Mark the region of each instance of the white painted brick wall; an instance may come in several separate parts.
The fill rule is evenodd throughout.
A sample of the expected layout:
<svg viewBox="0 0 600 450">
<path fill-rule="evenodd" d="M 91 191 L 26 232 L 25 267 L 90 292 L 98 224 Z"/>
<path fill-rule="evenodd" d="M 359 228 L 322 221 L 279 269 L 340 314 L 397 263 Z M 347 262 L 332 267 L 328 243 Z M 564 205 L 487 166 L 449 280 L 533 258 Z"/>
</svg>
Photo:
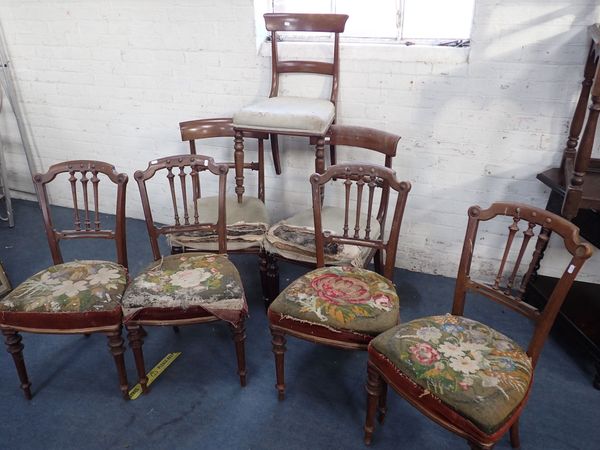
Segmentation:
<svg viewBox="0 0 600 450">
<path fill-rule="evenodd" d="M 549 191 L 535 179 L 535 174 L 558 163 L 577 96 L 587 45 L 586 26 L 600 20 L 600 7 L 596 0 L 477 0 L 471 49 L 343 45 L 338 123 L 378 127 L 403 136 L 394 165 L 399 177 L 414 183 L 402 231 L 398 265 L 409 269 L 455 276 L 469 206 L 476 203 L 485 206 L 498 199 L 517 200 L 544 207 Z M 270 79 L 268 48 L 257 53 L 254 6 L 253 0 L 221 2 L 204 0 L 66 0 L 51 2 L 36 0 L 1 0 L 0 19 L 36 153 L 38 170 L 70 157 L 106 159 L 130 175 L 154 158 L 188 150 L 179 140 L 178 121 L 198 118 L 231 116 L 238 108 L 267 95 Z M 267 204 L 276 220 L 311 204 L 306 184 L 314 156 L 305 139 L 287 138 L 283 140 L 284 177 L 276 177 L 270 165 L 267 170 Z M 13 120 L 6 108 L 0 117 L 1 138 L 6 147 L 12 187 L 25 197 L 32 189 Z M 327 91 L 327 86 L 304 77 L 290 77 L 284 84 L 285 91 L 319 95 Z M 141 218 L 139 199 L 132 178 L 128 197 L 128 215 Z M 600 283 L 600 251 L 580 277 Z M 288 49 L 291 54 L 319 53 L 328 56 L 320 47 L 299 45 Z M 495 258 L 493 243 L 480 263 L 487 268 Z M 54 200 L 62 205 L 67 197 L 57 193 Z"/>
</svg>

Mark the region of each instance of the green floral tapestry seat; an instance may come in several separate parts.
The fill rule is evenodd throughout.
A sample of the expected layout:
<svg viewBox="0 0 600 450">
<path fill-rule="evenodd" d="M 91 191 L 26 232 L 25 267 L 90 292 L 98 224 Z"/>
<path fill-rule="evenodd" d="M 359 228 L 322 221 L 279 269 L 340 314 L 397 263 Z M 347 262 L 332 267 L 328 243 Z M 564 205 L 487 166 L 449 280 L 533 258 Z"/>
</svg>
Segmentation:
<svg viewBox="0 0 600 450">
<path fill-rule="evenodd" d="M 398 370 L 464 417 L 470 420 L 487 434 L 492 434 L 501 427 L 524 398 L 531 383 L 532 368 L 530 359 L 516 342 L 479 322 L 459 316 L 447 315 L 422 318 L 394 327 L 371 341 L 371 347 L 391 361 Z"/>
<path fill-rule="evenodd" d="M 185 253 L 166 256 L 150 265 L 130 283 L 123 298 L 123 308 L 126 321 L 134 319 L 143 319 L 146 308 L 154 308 L 184 310 L 195 307 L 199 307 L 220 318 L 235 324 L 246 315 L 247 307 L 240 277 L 238 271 L 225 255 L 194 253 Z"/>
<path fill-rule="evenodd" d="M 121 314 L 120 301 L 126 286 L 127 274 L 125 268 L 113 262 L 105 261 L 84 260 L 65 263 L 52 266 L 32 276 L 18 286 L 4 298 L 0 302 L 0 314 L 2 318 L 2 323 L 10 325 L 23 325 L 22 321 L 29 315 L 38 315 L 42 313 L 69 313 L 74 320 L 78 312 L 82 315 L 96 312 L 110 322 L 120 321 Z M 101 325 L 100 323 L 95 323 L 93 318 L 87 317 L 84 321 L 86 326 Z"/>
<path fill-rule="evenodd" d="M 280 317 L 314 324 L 337 330 L 342 330 L 374 336 L 396 325 L 399 317 L 399 301 L 394 285 L 386 278 L 374 272 L 362 268 L 333 266 L 314 270 L 301 277 L 288 286 L 273 302 L 269 308 L 269 316 L 276 314 Z"/>
</svg>

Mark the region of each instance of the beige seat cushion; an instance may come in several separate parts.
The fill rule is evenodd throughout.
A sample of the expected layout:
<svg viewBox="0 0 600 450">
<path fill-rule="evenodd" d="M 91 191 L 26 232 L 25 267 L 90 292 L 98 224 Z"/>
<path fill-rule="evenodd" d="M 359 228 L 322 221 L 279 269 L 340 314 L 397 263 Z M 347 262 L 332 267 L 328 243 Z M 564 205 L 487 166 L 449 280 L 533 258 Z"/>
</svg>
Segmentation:
<svg viewBox="0 0 600 450">
<path fill-rule="evenodd" d="M 270 228 L 265 236 L 264 247 L 268 252 L 278 254 L 289 259 L 312 263 L 316 263 L 316 251 L 314 237 L 314 218 L 312 209 L 308 209 L 275 224 Z M 350 265 L 358 267 L 363 266 L 370 253 L 371 249 L 367 247 L 343 244 L 332 244 L 325 247 L 325 263 L 331 265 Z M 322 212 L 323 229 L 338 235 L 343 235 L 344 217 L 344 209 L 335 207 L 323 207 Z M 371 217 L 371 237 L 377 237 L 380 232 L 380 226 L 376 218 Z M 354 222 L 355 212 L 349 211 L 349 221 L 351 228 Z M 361 227 L 365 226 L 367 217 L 364 213 L 361 217 Z M 364 237 L 364 231 L 361 231 L 360 238 Z"/>
<path fill-rule="evenodd" d="M 324 135 L 334 120 L 335 110 L 333 103 L 328 100 L 313 98 L 291 97 L 272 97 L 245 107 L 233 115 L 233 127 L 258 129 L 262 130 L 288 132 L 292 133 L 297 132 L 305 134 Z"/>
<path fill-rule="evenodd" d="M 238 250 L 262 245 L 263 237 L 269 226 L 269 215 L 263 202 L 259 198 L 244 196 L 242 203 L 238 203 L 237 198 L 226 198 L 227 246 L 228 250 Z M 179 246 L 198 251 L 218 251 L 218 237 L 216 233 L 209 231 L 192 232 L 170 235 L 169 240 L 170 246 Z M 198 200 L 199 221 L 215 223 L 218 215 L 218 197 L 204 197 Z"/>
</svg>

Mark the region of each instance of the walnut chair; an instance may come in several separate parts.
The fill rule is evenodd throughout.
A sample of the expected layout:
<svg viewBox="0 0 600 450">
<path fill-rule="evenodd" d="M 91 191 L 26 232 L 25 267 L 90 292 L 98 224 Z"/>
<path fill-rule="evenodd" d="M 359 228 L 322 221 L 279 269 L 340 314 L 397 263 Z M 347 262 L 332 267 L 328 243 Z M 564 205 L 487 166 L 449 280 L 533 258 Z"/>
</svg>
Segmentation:
<svg viewBox="0 0 600 450">
<path fill-rule="evenodd" d="M 154 261 L 131 282 L 123 297 L 124 322 L 134 356 L 140 384 L 145 393 L 147 389 L 147 379 L 142 349 L 145 326 L 175 326 L 212 322 L 221 320 L 231 324 L 235 344 L 240 382 L 243 387 L 246 383 L 245 352 L 244 348 L 245 336 L 244 320 L 247 314 L 247 306 L 241 280 L 237 270 L 227 257 L 225 202 L 226 180 L 228 169 L 227 164 L 215 164 L 212 158 L 200 155 L 177 155 L 151 161 L 147 169 L 136 171 L 135 176 L 139 189 Z M 192 233 L 200 231 L 218 235 L 218 253 L 186 252 L 178 254 L 162 256 L 159 246 L 159 236 L 188 232 Z M 199 215 L 200 180 L 205 176 L 218 180 L 218 215 L 216 223 L 207 221 Z M 159 225 L 154 221 L 153 211 L 165 210 L 165 206 L 154 199 L 151 203 L 149 194 L 166 185 L 173 213 L 173 225 Z M 190 195 L 192 200 L 190 209 L 188 202 Z"/>
<path fill-rule="evenodd" d="M 49 334 L 80 334 L 103 333 L 108 336 L 108 345 L 116 363 L 121 393 L 128 399 L 128 385 L 124 361 L 124 347 L 121 335 L 122 323 L 121 298 L 125 290 L 128 277 L 125 232 L 125 203 L 127 174 L 117 173 L 112 165 L 100 161 L 78 160 L 53 164 L 46 173 L 34 175 L 33 179 L 44 221 L 45 228 L 53 262 L 52 266 L 28 278 L 0 301 L 0 328 L 6 339 L 7 350 L 12 355 L 26 399 L 32 398 L 31 387 L 24 362 L 20 331 Z M 115 241 L 117 262 L 94 260 L 78 260 L 64 263 L 60 247 L 60 240 L 107 239 Z M 47 185 L 58 177 L 60 181 L 68 181 L 64 187 L 70 191 L 73 204 L 74 228 L 69 230 L 57 230 L 53 224 L 52 213 L 48 199 Z M 116 213 L 114 229 L 106 229 L 101 222 L 99 185 L 116 186 Z"/>
<path fill-rule="evenodd" d="M 264 140 L 268 138 L 268 133 L 258 132 L 245 135 L 257 139 L 258 153 L 258 162 L 245 162 L 243 169 L 257 172 L 257 197 L 245 196 L 240 204 L 232 198 L 226 198 L 227 242 L 227 253 L 248 253 L 259 254 L 262 249 L 262 241 L 270 223 L 269 215 L 265 203 L 264 178 Z M 196 141 L 201 139 L 218 138 L 230 138 L 233 147 L 234 131 L 231 118 L 212 118 L 182 122 L 179 124 L 182 140 L 189 142 L 191 154 L 196 155 Z M 173 253 L 184 251 L 206 251 L 213 252 L 218 250 L 218 234 L 209 235 L 205 231 L 198 233 L 171 234 L 169 240 Z M 198 201 L 198 214 L 209 222 L 216 223 L 218 215 L 218 196 L 202 196 L 199 190 L 200 197 Z M 234 162 L 226 162 L 230 169 L 235 167 Z"/>
<path fill-rule="evenodd" d="M 467 229 L 456 282 L 452 314 L 420 318 L 390 329 L 371 341 L 368 350 L 368 408 L 365 427 L 365 443 L 371 442 L 376 412 L 379 407 L 379 422 L 384 419 L 387 384 L 430 419 L 466 440 L 473 449 L 490 449 L 509 429 L 511 446 L 519 448 L 518 421 L 531 391 L 534 370 L 544 343 L 565 297 L 582 266 L 592 253 L 591 246 L 580 241 L 578 228 L 563 218 L 541 209 L 518 203 L 494 203 L 488 210 L 475 206 L 469 208 Z M 479 294 L 521 314 L 535 322 L 533 332 L 526 351 L 513 340 L 483 323 L 463 317 L 465 298 L 468 292 Z M 544 309 L 540 310 L 522 301 L 529 280 L 535 275 L 550 233 L 560 236 L 571 258 Z M 495 279 L 489 282 L 474 281 L 471 277 L 471 266 L 476 242 L 481 242 L 485 237 L 477 235 L 479 226 L 488 230 L 487 240 L 499 231 L 493 226 L 503 224 L 508 226 L 508 236 Z M 521 263 L 528 260 L 530 254 L 532 260 L 520 270 Z M 526 250 L 533 239 L 536 243 L 531 251 Z M 525 223 L 519 234 L 520 222 Z M 510 248 L 518 241 L 516 249 Z M 513 262 L 513 268 L 505 271 Z"/>
<path fill-rule="evenodd" d="M 269 133 L 276 174 L 281 174 L 278 141 L 278 134 L 284 135 L 324 137 L 330 125 L 335 122 L 339 80 L 339 34 L 343 32 L 348 16 L 341 14 L 312 14 L 270 13 L 264 15 L 266 29 L 271 32 L 272 72 L 271 90 L 268 99 L 253 104 L 243 108 L 234 114 L 233 121 L 236 132 L 235 142 L 236 174 L 236 193 L 240 202 L 244 191 L 241 166 L 243 162 L 243 139 L 248 132 L 261 131 Z M 278 44 L 281 32 L 326 32 L 334 34 L 333 51 L 333 58 L 331 62 L 316 61 L 284 60 L 279 59 Z M 306 73 L 331 76 L 332 81 L 329 99 L 286 96 L 279 93 L 280 75 L 289 73 Z M 324 168 L 322 140 L 316 151 L 316 171 L 321 174 Z M 331 163 L 335 165 L 335 148 L 331 146 Z"/>
<path fill-rule="evenodd" d="M 344 164 L 330 167 L 323 175 L 313 174 L 311 178 L 317 263 L 318 268 L 302 276 L 290 284 L 273 302 L 267 310 L 275 359 L 278 396 L 281 401 L 284 397 L 284 358 L 286 335 L 339 348 L 365 350 L 371 339 L 397 324 L 399 319 L 399 300 L 392 280 L 401 223 L 411 183 L 398 181 L 390 168 L 367 164 Z M 325 267 L 325 253 L 333 247 L 345 245 L 359 246 L 385 253 L 383 276 L 360 267 L 344 266 Z M 323 225 L 321 186 L 334 179 L 343 180 L 345 200 L 343 234 L 334 234 L 326 230 Z M 397 194 L 388 240 L 378 231 L 374 231 L 376 219 L 372 218 L 375 197 L 379 195 L 378 190 L 386 202 L 390 199 L 389 192 L 394 190 Z M 366 215 L 360 214 L 363 207 L 368 211 Z"/>
<path fill-rule="evenodd" d="M 263 276 L 266 288 L 263 292 L 267 306 L 279 293 L 279 279 L 277 261 L 279 259 L 312 267 L 316 265 L 316 256 L 313 215 L 313 208 L 300 212 L 290 217 L 273 224 L 265 234 L 264 247 L 266 251 L 263 255 L 261 270 L 267 274 Z M 379 130 L 364 127 L 333 125 L 325 138 L 333 145 L 349 147 L 348 155 L 358 150 L 384 155 L 384 166 L 391 169 L 393 157 L 395 157 L 400 136 Z M 325 264 L 364 267 L 375 257 L 376 272 L 382 273 L 382 254 L 371 247 L 357 246 L 347 243 L 343 245 L 337 245 L 326 249 Z M 389 186 L 383 184 L 381 197 L 378 207 L 368 211 L 369 218 L 372 214 L 371 227 L 371 236 L 377 237 L 384 233 L 387 214 Z M 325 206 L 322 211 L 323 228 L 343 234 L 345 212 L 343 207 Z"/>
</svg>

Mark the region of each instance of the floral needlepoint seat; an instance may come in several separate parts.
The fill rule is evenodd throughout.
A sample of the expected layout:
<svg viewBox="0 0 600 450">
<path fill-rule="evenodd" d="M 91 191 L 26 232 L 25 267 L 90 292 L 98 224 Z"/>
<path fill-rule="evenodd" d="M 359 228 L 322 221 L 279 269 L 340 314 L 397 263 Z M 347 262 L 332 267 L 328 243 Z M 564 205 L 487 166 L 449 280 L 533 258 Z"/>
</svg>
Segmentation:
<svg viewBox="0 0 600 450">
<path fill-rule="evenodd" d="M 345 349 L 366 350 L 371 339 L 397 324 L 399 320 L 399 301 L 393 281 L 394 267 L 402 218 L 410 186 L 408 182 L 399 181 L 392 170 L 386 167 L 366 164 L 338 164 L 332 166 L 321 175 L 316 173 L 310 177 L 313 205 L 313 234 L 317 269 L 305 274 L 293 282 L 276 297 L 267 309 L 272 338 L 272 348 L 275 358 L 278 398 L 283 401 L 285 394 L 284 366 L 286 335 L 312 342 Z M 325 183 L 338 179 L 345 192 L 345 206 L 339 235 L 324 230 L 325 219 L 322 194 Z M 342 246 L 361 248 L 377 252 L 381 258 L 376 258 L 375 265 L 382 269 L 383 274 L 352 265 L 338 265 L 326 266 L 326 250 Z M 373 199 L 380 194 L 381 198 L 380 211 L 386 211 L 390 193 L 397 194 L 390 232 L 385 234 L 379 227 L 374 232 Z M 391 135 L 374 130 L 346 128 L 343 141 L 344 145 L 369 138 L 380 144 Z M 362 204 L 365 197 L 370 201 L 366 206 Z"/>
<path fill-rule="evenodd" d="M 150 319 L 158 312 L 174 308 L 181 310 L 184 316 L 186 310 L 194 311 L 200 308 L 221 319 L 236 324 L 247 314 L 247 307 L 241 280 L 238 271 L 225 255 L 193 253 L 166 256 L 150 265 L 132 281 L 123 298 L 124 321 Z"/>
<path fill-rule="evenodd" d="M 367 409 L 364 440 L 369 445 L 372 441 L 376 418 L 382 424 L 386 414 L 386 396 L 389 387 L 434 422 L 467 441 L 472 450 L 491 450 L 505 434 L 509 434 L 511 448 L 520 448 L 519 425 L 520 416 L 530 396 L 534 370 L 539 359 L 543 345 L 562 304 L 580 269 L 593 252 L 590 245 L 580 241 L 578 228 L 570 222 L 550 212 L 521 203 L 497 202 L 486 209 L 476 206 L 469 207 L 467 226 L 455 287 L 451 315 L 424 317 L 390 329 L 371 341 L 368 347 L 367 380 Z M 551 234 L 556 242 L 571 257 L 544 308 L 540 309 L 525 301 L 529 290 L 528 285 L 540 267 Z M 522 348 L 513 340 L 491 327 L 504 326 L 503 321 L 492 321 L 489 325 L 464 317 L 466 299 L 474 295 L 485 313 L 482 300 L 488 299 L 501 305 L 504 318 L 516 323 L 522 318 L 534 324 L 528 344 Z M 499 246 L 503 237 L 505 241 L 497 269 L 480 264 L 482 251 L 489 255 L 489 241 L 495 239 Z M 492 308 L 487 313 L 500 311 Z"/>
<path fill-rule="evenodd" d="M 89 312 L 97 312 L 93 325 L 98 326 L 105 322 L 109 324 L 120 320 L 121 314 L 120 301 L 126 286 L 127 274 L 125 268 L 118 264 L 107 261 L 76 261 L 52 266 L 32 276 L 18 286 L 0 302 L 0 313 L 3 317 L 3 324 L 18 325 L 23 321 L 31 319 L 28 315 L 33 316 L 45 313 L 69 313 L 65 319 L 65 326 L 90 326 Z"/>
<path fill-rule="evenodd" d="M 531 383 L 532 371 L 531 360 L 520 346 L 512 340 L 482 323 L 460 316 L 444 315 L 414 320 L 391 329 L 372 340 L 370 352 L 382 355 L 410 382 L 417 383 L 431 395 L 474 423 L 487 434 L 492 434 L 501 427 L 525 397 Z"/>
<path fill-rule="evenodd" d="M 322 326 L 334 330 L 342 330 L 366 335 L 367 342 L 374 336 L 398 324 L 399 308 L 399 300 L 394 286 L 390 280 L 374 272 L 361 268 L 336 266 L 317 269 L 306 274 L 292 283 L 274 300 L 269 309 L 269 316 L 272 323 L 285 320 Z"/>
</svg>

